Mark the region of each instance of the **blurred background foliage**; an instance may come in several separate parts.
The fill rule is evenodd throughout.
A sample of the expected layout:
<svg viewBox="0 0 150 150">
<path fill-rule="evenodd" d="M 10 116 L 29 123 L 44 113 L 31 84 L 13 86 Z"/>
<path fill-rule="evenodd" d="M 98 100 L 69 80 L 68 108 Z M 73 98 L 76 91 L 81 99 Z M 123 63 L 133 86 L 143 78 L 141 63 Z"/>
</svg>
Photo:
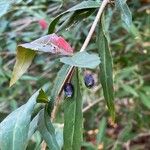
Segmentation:
<svg viewBox="0 0 150 150">
<path fill-rule="evenodd" d="M 106 19 L 109 25 L 109 41 L 113 57 L 114 73 L 115 104 L 116 110 L 116 123 L 113 124 L 108 114 L 102 95 L 103 94 L 98 92 L 101 87 L 97 78 L 98 74 L 98 70 L 88 70 L 93 72 L 96 83 L 95 87 L 92 89 L 83 88 L 84 116 L 85 117 L 84 124 L 85 129 L 84 134 L 84 138 L 83 149 L 90 150 L 94 149 L 94 145 L 98 144 L 99 149 L 128 149 L 129 148 L 138 150 L 141 149 L 150 149 L 150 118 L 150 39 L 150 0 L 137 0 L 135 1 L 127 1 L 133 15 L 133 20 L 141 35 L 142 39 L 141 43 L 134 39 L 130 34 L 125 31 L 123 26 L 120 21 L 120 15 L 113 9 L 113 4 L 109 6 L 106 16 Z M 78 0 L 71 1 L 67 0 L 41 0 L 35 1 L 29 0 L 19 1 L 13 5 L 5 15 L 0 18 L 0 98 L 0 121 L 2 121 L 7 115 L 25 102 L 35 90 L 39 88 L 46 83 L 50 82 L 49 86 L 52 86 L 57 73 L 61 65 L 57 59 L 57 57 L 45 54 L 39 55 L 35 58 L 33 63 L 26 74 L 13 87 L 9 88 L 9 82 L 15 60 L 16 48 L 17 44 L 29 42 L 47 34 L 48 26 L 52 19 L 62 12 L 73 6 L 79 2 Z M 87 35 L 88 32 L 95 15 L 95 11 L 90 17 L 76 22 L 64 30 L 60 31 L 59 34 L 64 36 L 69 41 L 76 51 L 78 51 Z M 37 131 L 33 137 L 28 149 L 38 149 L 38 146 L 41 140 L 40 136 Z M 62 123 L 63 119 L 63 105 L 60 105 L 55 121 Z M 89 51 L 96 51 L 95 38 L 95 33 L 87 49 Z M 44 29 L 41 24 L 41 20 L 47 21 Z M 61 23 L 66 19 L 65 16 L 61 18 Z M 96 134 L 100 131 L 101 134 Z"/>
</svg>

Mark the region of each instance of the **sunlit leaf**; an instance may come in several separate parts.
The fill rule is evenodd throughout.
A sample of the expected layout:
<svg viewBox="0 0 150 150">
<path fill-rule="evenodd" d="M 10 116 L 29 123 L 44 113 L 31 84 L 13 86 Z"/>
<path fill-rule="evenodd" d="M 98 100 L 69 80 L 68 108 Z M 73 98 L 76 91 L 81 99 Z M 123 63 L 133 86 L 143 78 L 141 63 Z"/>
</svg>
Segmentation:
<svg viewBox="0 0 150 150">
<path fill-rule="evenodd" d="M 37 98 L 37 102 L 40 103 L 48 103 L 50 101 L 47 95 L 43 90 L 44 89 L 41 89 Z"/>
<path fill-rule="evenodd" d="M 100 63 L 100 58 L 95 54 L 90 54 L 86 52 L 79 52 L 77 53 L 71 57 L 66 57 L 60 58 L 60 61 L 71 66 L 74 66 L 84 68 L 88 68 L 92 69 L 99 65 Z"/>
<path fill-rule="evenodd" d="M 17 51 L 16 62 L 13 70 L 12 77 L 10 82 L 10 86 L 11 86 L 16 83 L 17 80 L 24 74 L 31 64 L 32 61 L 36 53 L 34 51 L 27 49 L 26 49 L 22 47 L 18 47 Z"/>
</svg>

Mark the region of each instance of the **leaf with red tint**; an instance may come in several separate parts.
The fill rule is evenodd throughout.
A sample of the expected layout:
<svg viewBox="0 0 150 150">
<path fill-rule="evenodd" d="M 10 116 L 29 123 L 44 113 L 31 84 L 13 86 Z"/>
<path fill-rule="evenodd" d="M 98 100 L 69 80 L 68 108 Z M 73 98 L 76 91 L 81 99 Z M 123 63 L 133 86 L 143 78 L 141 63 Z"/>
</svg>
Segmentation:
<svg viewBox="0 0 150 150">
<path fill-rule="evenodd" d="M 29 49 L 35 51 L 45 52 L 54 54 L 65 55 L 72 55 L 73 53 L 73 49 L 70 45 L 63 37 L 59 36 L 58 37 L 55 33 L 53 34 L 47 35 L 40 38 L 30 43 L 27 43 L 19 45 L 18 47 L 22 47 L 26 49 Z"/>
<path fill-rule="evenodd" d="M 58 36 L 55 34 L 51 34 L 42 37 L 30 43 L 28 43 L 22 44 L 17 47 L 17 53 L 16 62 L 13 70 L 12 77 L 10 82 L 10 86 L 12 86 L 27 70 L 31 64 L 33 59 L 36 54 L 36 52 L 44 52 L 52 54 L 63 55 L 71 55 L 73 54 L 73 50 L 69 44 L 69 43 L 65 41 L 66 40 L 62 38 L 64 37 Z"/>
<path fill-rule="evenodd" d="M 46 21 L 47 20 L 42 19 L 38 21 L 39 24 L 43 30 L 47 29 L 48 25 Z"/>
</svg>

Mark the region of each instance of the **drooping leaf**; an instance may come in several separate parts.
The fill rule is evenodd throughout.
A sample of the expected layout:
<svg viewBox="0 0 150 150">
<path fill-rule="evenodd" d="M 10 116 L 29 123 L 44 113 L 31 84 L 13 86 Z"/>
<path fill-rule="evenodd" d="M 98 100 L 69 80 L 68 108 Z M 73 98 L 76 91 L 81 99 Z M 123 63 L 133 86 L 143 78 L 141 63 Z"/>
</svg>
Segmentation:
<svg viewBox="0 0 150 150">
<path fill-rule="evenodd" d="M 140 38 L 140 36 L 137 29 L 136 28 L 132 21 L 132 15 L 130 10 L 125 0 L 115 0 L 115 4 L 117 9 L 117 11 L 118 9 L 121 14 L 121 19 L 123 23 L 123 24 L 127 31 L 132 33 L 136 38 Z"/>
<path fill-rule="evenodd" d="M 13 70 L 12 77 L 10 82 L 10 86 L 11 86 L 16 83 L 16 82 L 26 71 L 31 64 L 32 61 L 35 55 L 35 52 L 31 50 L 23 48 L 24 47 L 18 47 L 17 51 L 16 62 Z"/>
<path fill-rule="evenodd" d="M 43 90 L 44 89 L 41 89 L 37 98 L 37 102 L 40 103 L 48 103 L 50 101 L 47 95 Z"/>
<path fill-rule="evenodd" d="M 42 137 L 47 144 L 50 149 L 53 150 L 61 150 L 61 148 L 60 148 L 56 139 L 55 129 L 52 124 L 50 120 L 49 115 L 48 115 L 46 110 L 44 111 L 45 110 L 41 110 L 39 116 L 38 129 Z"/>
<path fill-rule="evenodd" d="M 75 12 L 76 10 L 76 14 L 80 15 L 79 12 L 82 13 L 81 9 L 82 10 L 85 11 L 86 10 L 87 11 L 89 9 L 98 8 L 99 7 L 99 3 L 95 1 L 87 0 L 89 1 L 84 1 L 74 6 L 66 11 L 62 13 L 56 17 L 54 19 L 50 24 L 49 26 L 49 30 L 48 33 L 50 34 L 54 32 L 56 24 L 57 24 L 61 17 L 67 13 L 71 12 Z"/>
<path fill-rule="evenodd" d="M 54 54 L 65 55 L 72 55 L 73 51 L 73 50 L 69 44 L 60 36 L 55 35 L 57 34 L 50 34 L 52 35 L 47 35 L 40 38 L 30 43 L 22 44 L 18 46 L 17 50 L 17 54 L 16 61 L 12 75 L 11 81 L 10 82 L 10 86 L 12 86 L 26 71 L 30 65 L 36 53 L 36 52 L 40 51 L 41 52 L 45 52 Z"/>
<path fill-rule="evenodd" d="M 81 149 L 82 137 L 82 125 L 83 121 L 82 110 L 82 100 L 80 91 L 79 80 L 78 74 L 76 71 L 73 78 L 73 80 L 72 84 L 74 85 L 74 94 L 72 98 L 67 98 L 65 101 L 64 108 L 64 150 L 79 150 Z"/>
<path fill-rule="evenodd" d="M 79 52 L 77 53 L 71 57 L 66 57 L 60 58 L 60 61 L 71 66 L 74 66 L 84 68 L 88 68 L 92 69 L 99 65 L 100 63 L 100 58 L 95 54 L 90 54 L 86 52 Z"/>
<path fill-rule="evenodd" d="M 98 29 L 97 36 L 97 42 L 98 52 L 101 59 L 100 68 L 100 80 L 103 90 L 105 100 L 110 113 L 113 120 L 115 119 L 115 112 L 114 101 L 113 84 L 113 75 L 112 62 L 112 58 L 108 43 L 105 32 L 104 27 L 103 29 L 104 23 L 104 15 L 101 20 L 101 23 Z"/>
<path fill-rule="evenodd" d="M 31 118 L 32 112 L 34 107 L 36 103 L 36 99 L 39 93 L 39 91 L 38 91 L 32 95 L 32 96 L 28 101 L 28 102 L 13 112 L 4 119 L 0 124 L 0 149 L 3 150 L 25 150 L 28 142 L 28 134 Z"/>
</svg>

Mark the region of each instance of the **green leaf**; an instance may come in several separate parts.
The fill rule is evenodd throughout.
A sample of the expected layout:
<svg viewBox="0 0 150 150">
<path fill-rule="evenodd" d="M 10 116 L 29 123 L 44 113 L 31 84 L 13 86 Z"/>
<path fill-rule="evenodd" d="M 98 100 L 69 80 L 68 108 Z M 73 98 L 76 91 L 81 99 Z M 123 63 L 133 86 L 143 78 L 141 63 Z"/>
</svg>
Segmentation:
<svg viewBox="0 0 150 150">
<path fill-rule="evenodd" d="M 9 11 L 11 10 L 9 10 L 11 6 L 11 5 L 15 5 L 13 4 L 21 2 L 21 0 L 16 1 L 18 0 L 14 0 L 8 1 L 0 0 L 0 11 L 1 9 L 0 14 L 0 18 L 4 15 Z"/>
<path fill-rule="evenodd" d="M 63 147 L 63 124 L 57 124 L 59 123 L 55 124 L 57 123 L 53 124 L 53 125 L 55 129 L 56 140 L 57 140 L 59 147 Z"/>
<path fill-rule="evenodd" d="M 38 129 L 45 142 L 47 143 L 48 147 L 52 150 L 61 150 L 61 149 L 58 144 L 56 139 L 55 130 L 55 129 L 52 124 L 49 116 L 46 110 L 45 108 L 45 110 L 41 110 L 39 116 L 39 118 Z"/>
<path fill-rule="evenodd" d="M 72 98 L 68 98 L 65 100 L 64 109 L 65 107 L 64 114 L 64 150 L 79 150 L 81 149 L 82 137 L 82 125 L 83 121 L 82 108 L 82 98 L 80 90 L 79 81 L 78 73 L 76 71 L 73 77 L 73 81 L 72 83 L 74 86 L 74 94 Z"/>
<path fill-rule="evenodd" d="M 51 92 L 51 99 L 48 104 L 48 107 L 47 108 L 50 115 L 52 110 L 53 110 L 54 104 L 56 100 L 61 92 L 63 87 L 62 86 L 67 74 L 71 67 L 72 66 L 67 65 L 63 65 L 62 67 L 57 74 L 57 75 L 54 82 L 53 88 Z"/>
<path fill-rule="evenodd" d="M 51 94 L 51 100 L 54 101 L 57 99 L 58 95 L 60 92 L 62 87 L 60 86 L 63 84 L 64 80 L 65 79 L 67 74 L 71 67 L 72 66 L 67 65 L 63 65 L 57 74 L 57 75 L 54 82 L 53 88 Z"/>
<path fill-rule="evenodd" d="M 97 35 L 97 40 L 98 52 L 101 59 L 100 70 L 100 80 L 103 90 L 105 100 L 110 113 L 113 120 L 115 119 L 115 112 L 114 101 L 113 84 L 113 75 L 112 62 L 112 58 L 108 43 L 106 35 L 104 29 L 104 15 L 101 20 L 101 25 L 100 23 L 99 29 Z"/>
<path fill-rule="evenodd" d="M 66 57 L 60 58 L 60 61 L 71 66 L 81 67 L 82 68 L 88 68 L 92 69 L 96 67 L 96 66 L 100 64 L 100 58 L 95 54 L 90 54 L 86 52 L 79 52 L 77 53 L 71 57 Z"/>
<path fill-rule="evenodd" d="M 39 117 L 39 112 L 32 120 L 30 123 L 28 135 L 28 139 L 29 141 L 31 137 L 37 129 L 38 125 Z"/>
<path fill-rule="evenodd" d="M 74 24 L 76 24 L 76 23 L 81 21 L 91 15 L 95 10 L 96 9 L 89 9 L 84 11 L 82 10 L 76 11 L 71 14 L 67 19 L 65 17 L 63 23 L 62 22 L 61 26 L 59 26 L 56 32 L 60 32 L 60 31 L 65 29 L 65 28 L 69 27 Z"/>
<path fill-rule="evenodd" d="M 128 93 L 132 94 L 133 96 L 138 97 L 138 94 L 135 89 L 128 85 L 124 84 L 121 85 L 124 90 Z"/>
<path fill-rule="evenodd" d="M 125 0 L 115 0 L 115 2 L 117 10 L 119 10 L 119 11 L 121 14 L 121 19 L 124 24 L 124 26 L 128 32 L 131 32 L 136 38 L 140 38 L 140 36 L 138 32 L 138 31 L 134 25 L 132 21 L 132 15 L 130 10 L 128 6 L 129 5 L 127 5 Z"/>
<path fill-rule="evenodd" d="M 150 101 L 149 96 L 148 96 L 142 92 L 140 92 L 139 96 L 140 96 L 141 101 L 149 110 L 150 108 Z"/>
<path fill-rule="evenodd" d="M 105 134 L 106 128 L 106 118 L 103 117 L 100 122 L 99 128 L 99 132 L 98 132 L 96 140 L 97 142 L 97 144 L 101 144 L 103 142 Z"/>
<path fill-rule="evenodd" d="M 0 3 L 0 11 L 1 9 L 0 13 L 0 17 L 1 17 L 5 14 L 6 14 L 10 6 L 9 1 L 8 3 L 5 1 L 1 0 Z"/>
<path fill-rule="evenodd" d="M 28 101 L 28 102 L 13 112 L 9 115 L 1 122 L 0 127 L 0 149 L 3 150 L 25 150 L 28 142 L 28 132 L 31 119 L 32 112 L 36 103 L 36 99 L 39 93 L 39 91 L 38 91 L 32 95 L 32 96 Z"/>
<path fill-rule="evenodd" d="M 10 86 L 11 86 L 23 75 L 30 65 L 36 53 L 36 52 L 40 52 L 56 54 L 63 55 L 72 55 L 73 50 L 69 44 L 63 38 L 63 37 L 58 36 L 55 34 L 50 34 L 52 35 L 47 35 L 40 38 L 29 43 L 22 44 L 18 46 L 17 51 L 17 56 L 16 61 L 12 75 L 11 81 L 10 82 Z"/>
<path fill-rule="evenodd" d="M 16 83 L 16 82 L 26 71 L 30 65 L 35 55 L 35 52 L 31 50 L 23 48 L 24 47 L 18 47 L 17 51 L 16 62 L 13 70 L 12 77 L 10 82 L 10 86 L 11 86 Z"/>
<path fill-rule="evenodd" d="M 37 103 L 47 103 L 51 100 L 49 100 L 47 94 L 42 90 L 44 89 L 41 89 L 37 98 Z"/>
<path fill-rule="evenodd" d="M 67 13 L 76 11 L 76 15 L 77 13 L 79 16 L 82 11 L 80 10 L 83 10 L 84 13 L 85 9 L 87 11 L 89 9 L 98 8 L 99 7 L 99 3 L 95 1 L 87 0 L 89 1 L 84 1 L 76 5 L 64 12 L 59 15 L 55 18 L 54 19 L 50 24 L 49 26 L 49 30 L 48 33 L 53 33 L 55 29 L 56 24 L 57 24 L 61 17 Z"/>
</svg>

